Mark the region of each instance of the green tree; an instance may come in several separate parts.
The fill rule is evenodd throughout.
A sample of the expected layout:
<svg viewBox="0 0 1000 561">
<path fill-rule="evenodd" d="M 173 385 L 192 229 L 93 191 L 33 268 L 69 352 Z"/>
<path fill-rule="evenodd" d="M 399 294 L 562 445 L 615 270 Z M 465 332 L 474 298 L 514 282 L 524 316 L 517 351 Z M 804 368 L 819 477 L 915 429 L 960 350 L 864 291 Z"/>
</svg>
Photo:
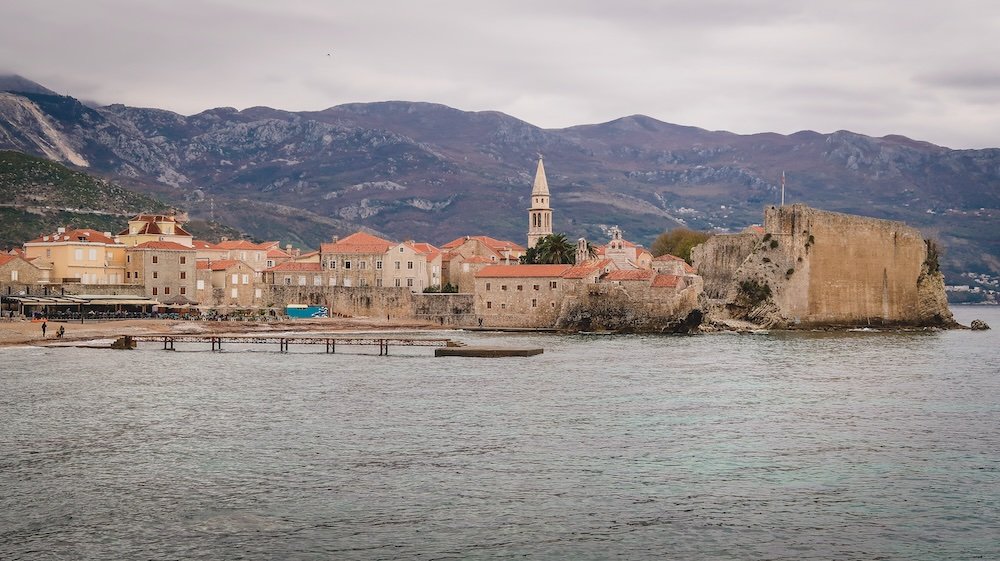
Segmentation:
<svg viewBox="0 0 1000 561">
<path fill-rule="evenodd" d="M 691 251 L 693 247 L 702 243 L 711 237 L 711 233 L 696 231 L 686 228 L 677 228 L 663 233 L 655 239 L 650 249 L 651 253 L 656 257 L 666 254 L 670 254 L 681 258 L 691 264 Z"/>
<path fill-rule="evenodd" d="M 554 234 L 540 238 L 534 247 L 528 249 L 525 255 L 521 258 L 521 262 L 525 264 L 571 264 L 575 263 L 575 246 L 569 242 L 564 234 Z"/>
</svg>

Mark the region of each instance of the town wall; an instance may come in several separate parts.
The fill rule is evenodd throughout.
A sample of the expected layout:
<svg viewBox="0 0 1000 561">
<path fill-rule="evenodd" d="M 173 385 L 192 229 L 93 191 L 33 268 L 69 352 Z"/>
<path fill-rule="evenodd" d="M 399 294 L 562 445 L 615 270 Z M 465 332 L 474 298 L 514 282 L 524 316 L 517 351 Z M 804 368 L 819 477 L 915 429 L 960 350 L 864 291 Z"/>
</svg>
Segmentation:
<svg viewBox="0 0 1000 561">
<path fill-rule="evenodd" d="M 936 298 L 934 289 L 941 277 L 935 266 L 928 261 L 927 245 L 919 231 L 902 223 L 817 210 L 801 205 L 770 207 L 765 212 L 765 234 L 737 271 L 728 296 L 730 310 L 736 316 L 774 327 L 885 325 L 947 325 L 953 321 L 943 296 L 943 284 L 941 280 L 941 298 Z"/>
<path fill-rule="evenodd" d="M 692 250 L 692 263 L 697 272 L 704 280 L 704 293 L 706 297 L 714 299 L 722 299 L 727 297 L 736 277 L 737 270 L 757 247 L 763 234 L 747 232 L 739 234 L 722 234 L 713 236 Z"/>
<path fill-rule="evenodd" d="M 283 309 L 289 304 L 303 304 L 313 306 L 327 306 L 332 316 L 386 318 L 412 318 L 414 311 L 414 295 L 406 288 L 385 287 L 381 288 L 369 286 L 359 287 L 328 286 L 322 287 L 271 285 L 264 285 L 263 307 Z"/>
<path fill-rule="evenodd" d="M 702 280 L 697 276 L 690 276 L 688 286 L 680 290 L 651 286 L 645 283 L 611 284 L 581 283 L 567 296 L 555 325 L 561 329 L 572 329 L 584 331 L 598 331 L 603 330 L 624 331 L 659 332 L 689 331 L 700 324 L 699 297 L 703 289 Z M 693 320 L 689 319 L 693 312 L 699 317 Z"/>
<path fill-rule="evenodd" d="M 442 325 L 470 327 L 476 325 L 476 317 L 474 307 L 474 296 L 470 293 L 429 293 L 425 294 L 413 294 L 413 315 L 415 319 L 422 320 Z"/>
</svg>

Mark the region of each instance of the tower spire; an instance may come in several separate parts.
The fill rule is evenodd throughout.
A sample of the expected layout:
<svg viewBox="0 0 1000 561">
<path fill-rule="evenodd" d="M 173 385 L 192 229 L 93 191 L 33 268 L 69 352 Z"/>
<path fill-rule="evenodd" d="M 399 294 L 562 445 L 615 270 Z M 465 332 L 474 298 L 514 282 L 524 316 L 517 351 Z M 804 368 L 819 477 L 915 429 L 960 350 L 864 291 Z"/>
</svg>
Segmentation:
<svg viewBox="0 0 1000 561">
<path fill-rule="evenodd" d="M 550 196 L 542 158 L 540 154 L 532 187 L 531 198 L 531 206 L 529 210 L 528 247 L 533 249 L 539 239 L 552 234 L 552 211 L 550 207 Z"/>
</svg>

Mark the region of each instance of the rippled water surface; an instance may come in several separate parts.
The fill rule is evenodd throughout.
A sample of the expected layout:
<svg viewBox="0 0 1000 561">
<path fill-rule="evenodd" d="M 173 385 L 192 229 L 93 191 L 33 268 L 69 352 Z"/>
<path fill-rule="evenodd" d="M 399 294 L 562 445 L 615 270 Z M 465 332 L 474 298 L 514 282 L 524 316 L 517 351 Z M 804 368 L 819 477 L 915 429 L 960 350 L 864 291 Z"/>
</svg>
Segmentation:
<svg viewBox="0 0 1000 561">
<path fill-rule="evenodd" d="M 433 358 L 427 349 L 393 349 L 394 356 L 313 354 L 312 348 L 285 354 L 233 345 L 223 353 L 198 352 L 197 344 L 172 353 L 149 345 L 134 352 L 28 348 L 0 349 L 0 559 L 609 559 L 1000 559 L 1000 313 L 994 308 L 958 308 L 963 323 L 980 316 L 995 327 L 990 332 L 725 334 L 687 337 L 448 334 L 469 343 L 543 346 L 544 356 L 514 359 Z"/>
</svg>

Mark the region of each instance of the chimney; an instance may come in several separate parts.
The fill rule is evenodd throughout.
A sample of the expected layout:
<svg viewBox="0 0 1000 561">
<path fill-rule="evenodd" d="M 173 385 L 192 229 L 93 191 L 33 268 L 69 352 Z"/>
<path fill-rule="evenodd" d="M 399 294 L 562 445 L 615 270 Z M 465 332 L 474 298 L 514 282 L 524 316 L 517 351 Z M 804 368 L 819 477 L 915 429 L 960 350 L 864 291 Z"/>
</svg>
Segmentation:
<svg viewBox="0 0 1000 561">
<path fill-rule="evenodd" d="M 57 234 L 64 234 L 66 230 L 65 227 L 58 227 L 57 230 Z"/>
<path fill-rule="evenodd" d="M 103 235 L 106 237 L 110 238 L 111 236 L 111 232 L 103 232 Z"/>
<path fill-rule="evenodd" d="M 332 238 L 332 243 L 334 243 L 335 244 L 339 242 L 339 236 L 334 235 Z"/>
<path fill-rule="evenodd" d="M 288 243 L 285 247 L 286 253 L 292 253 L 292 244 Z"/>
<path fill-rule="evenodd" d="M 226 242 L 228 241 L 228 237 L 223 236 L 222 238 L 221 236 L 220 242 Z"/>
</svg>

